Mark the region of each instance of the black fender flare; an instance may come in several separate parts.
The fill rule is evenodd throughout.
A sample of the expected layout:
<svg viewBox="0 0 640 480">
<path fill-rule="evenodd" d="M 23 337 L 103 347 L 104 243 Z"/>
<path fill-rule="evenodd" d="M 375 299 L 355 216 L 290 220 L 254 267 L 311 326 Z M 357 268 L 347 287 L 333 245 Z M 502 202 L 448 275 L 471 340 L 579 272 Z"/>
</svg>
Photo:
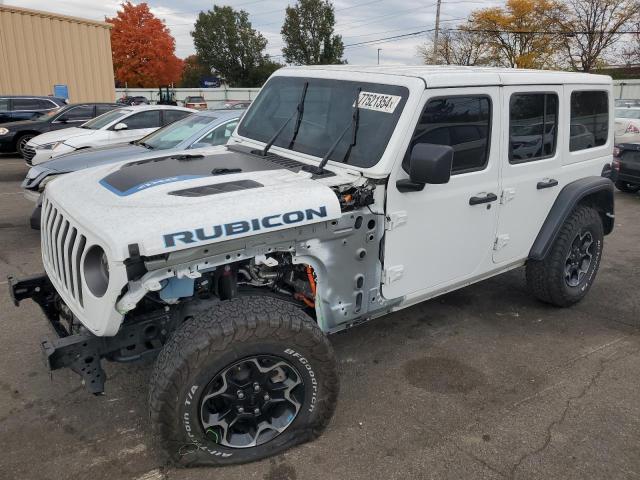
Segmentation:
<svg viewBox="0 0 640 480">
<path fill-rule="evenodd" d="M 612 232 L 614 225 L 614 194 L 613 183 L 610 179 L 598 176 L 589 176 L 574 181 L 565 185 L 558 195 L 530 251 L 528 258 L 534 260 L 543 260 L 548 253 L 565 221 L 578 204 L 585 203 L 597 209 L 601 216 L 605 235 Z"/>
</svg>

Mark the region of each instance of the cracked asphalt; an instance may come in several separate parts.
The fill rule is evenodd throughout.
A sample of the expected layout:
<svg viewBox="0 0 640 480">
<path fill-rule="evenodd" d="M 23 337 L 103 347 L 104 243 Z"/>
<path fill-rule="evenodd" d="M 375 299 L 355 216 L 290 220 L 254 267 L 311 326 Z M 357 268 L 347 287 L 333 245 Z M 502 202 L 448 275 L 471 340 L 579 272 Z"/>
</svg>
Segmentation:
<svg viewBox="0 0 640 480">
<path fill-rule="evenodd" d="M 277 480 L 350 479 L 640 479 L 640 227 L 640 196 L 617 193 L 616 229 L 605 241 L 604 257 L 594 286 L 585 301 L 570 309 L 556 309 L 537 302 L 526 293 L 523 270 L 514 271 L 331 337 L 340 364 L 341 394 L 334 421 L 318 440 L 261 462 L 229 468 L 184 470 L 165 466 L 154 446 L 147 421 L 146 398 L 150 366 L 107 364 L 107 394 L 97 398 L 86 393 L 73 372 L 59 371 L 50 376 L 40 359 L 39 340 L 51 334 L 39 309 L 28 301 L 15 309 L 6 292 L 0 293 L 0 479 L 108 479 L 155 480 L 252 479 Z M 41 272 L 39 235 L 27 226 L 31 206 L 18 190 L 27 169 L 19 159 L 0 156 L 0 289 L 6 289 L 6 274 L 26 275 Z"/>
</svg>

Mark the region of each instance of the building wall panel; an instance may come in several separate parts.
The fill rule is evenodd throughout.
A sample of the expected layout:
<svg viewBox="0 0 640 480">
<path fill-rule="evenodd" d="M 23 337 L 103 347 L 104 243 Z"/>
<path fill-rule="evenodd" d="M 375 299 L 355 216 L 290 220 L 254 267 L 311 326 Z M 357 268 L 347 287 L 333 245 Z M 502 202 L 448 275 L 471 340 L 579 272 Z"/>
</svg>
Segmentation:
<svg viewBox="0 0 640 480">
<path fill-rule="evenodd" d="M 68 84 L 71 102 L 99 101 L 113 101 L 115 94 L 110 38 L 110 27 L 107 23 L 98 22 L 4 5 L 0 5 L 0 94 L 11 95 L 48 95 L 53 93 L 53 85 L 58 84 Z"/>
</svg>

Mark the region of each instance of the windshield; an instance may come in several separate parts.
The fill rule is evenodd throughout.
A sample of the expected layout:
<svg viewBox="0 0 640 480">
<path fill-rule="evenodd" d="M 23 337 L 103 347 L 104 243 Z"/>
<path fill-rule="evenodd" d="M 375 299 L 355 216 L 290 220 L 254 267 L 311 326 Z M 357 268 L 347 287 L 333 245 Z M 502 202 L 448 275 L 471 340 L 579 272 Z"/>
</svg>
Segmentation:
<svg viewBox="0 0 640 480">
<path fill-rule="evenodd" d="M 80 128 L 90 129 L 97 130 L 101 129 L 113 122 L 124 117 L 124 116 L 132 112 L 128 109 L 116 109 L 110 111 L 95 118 L 87 122 L 80 126 Z"/>
<path fill-rule="evenodd" d="M 191 115 L 168 125 L 148 135 L 140 140 L 139 143 L 149 148 L 162 150 L 172 148 L 185 140 L 216 120 L 215 117 L 200 115 Z"/>
<path fill-rule="evenodd" d="M 290 142 L 294 136 L 296 121 L 289 121 L 275 141 L 273 145 L 322 158 L 352 122 L 354 101 L 361 87 L 356 141 L 348 156 L 347 163 L 364 168 L 373 166 L 379 161 L 394 130 L 408 96 L 406 87 L 362 82 L 286 77 L 273 77 L 265 86 L 237 130 L 240 135 L 266 143 L 296 111 L 306 82 L 309 82 L 304 100 L 304 110 L 293 146 Z M 342 163 L 353 139 L 350 133 L 343 136 L 328 159 Z"/>
<path fill-rule="evenodd" d="M 40 121 L 48 119 L 53 117 L 62 111 L 65 107 L 61 107 L 56 109 L 40 113 L 39 113 L 32 118 L 32 120 L 36 120 Z"/>
<path fill-rule="evenodd" d="M 640 119 L 640 109 L 616 109 L 615 111 L 615 115 L 617 118 L 621 118 Z"/>
<path fill-rule="evenodd" d="M 188 97 L 187 101 L 190 102 L 203 103 L 205 102 L 203 97 Z"/>
</svg>

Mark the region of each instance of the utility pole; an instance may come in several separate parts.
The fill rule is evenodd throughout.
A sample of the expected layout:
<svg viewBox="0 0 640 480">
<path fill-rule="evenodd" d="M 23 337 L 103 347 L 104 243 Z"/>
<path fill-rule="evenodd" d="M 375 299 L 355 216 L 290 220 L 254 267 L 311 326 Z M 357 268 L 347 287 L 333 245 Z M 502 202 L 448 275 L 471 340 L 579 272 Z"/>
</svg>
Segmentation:
<svg viewBox="0 0 640 480">
<path fill-rule="evenodd" d="M 435 25 L 435 29 L 433 47 L 433 58 L 435 63 L 437 58 L 438 46 L 438 42 L 440 23 L 441 0 L 437 0 L 437 7 Z"/>
<path fill-rule="evenodd" d="M 383 49 L 379 48 L 377 50 L 377 63 L 379 66 L 380 62 L 380 51 Z"/>
</svg>

